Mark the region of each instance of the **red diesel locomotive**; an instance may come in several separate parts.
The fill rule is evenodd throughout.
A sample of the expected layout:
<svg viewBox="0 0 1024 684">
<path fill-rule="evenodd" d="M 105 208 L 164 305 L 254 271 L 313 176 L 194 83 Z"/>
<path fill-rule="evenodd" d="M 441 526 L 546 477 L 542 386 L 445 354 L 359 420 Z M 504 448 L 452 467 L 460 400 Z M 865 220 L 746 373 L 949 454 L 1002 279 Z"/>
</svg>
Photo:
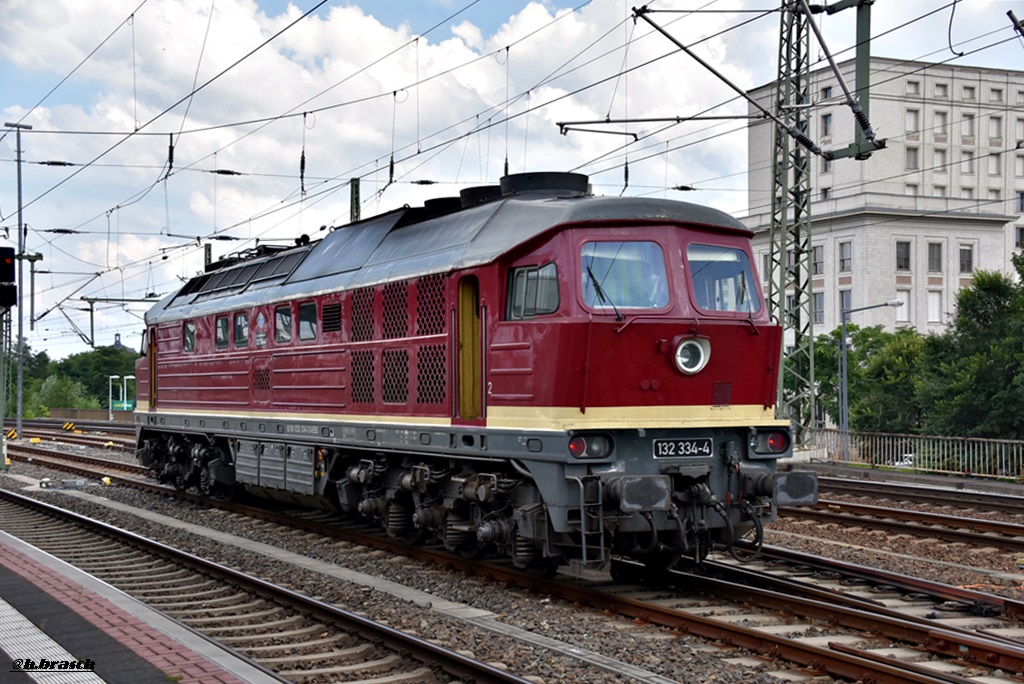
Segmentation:
<svg viewBox="0 0 1024 684">
<path fill-rule="evenodd" d="M 466 554 L 498 552 L 522 567 L 550 568 L 567 563 L 570 572 L 606 567 L 614 555 L 630 556 L 661 566 L 682 558 L 701 559 L 713 545 L 758 544 L 764 521 L 775 520 L 778 505 L 811 504 L 818 496 L 814 473 L 778 470 L 777 460 L 792 455 L 790 424 L 773 417 L 782 330 L 768 315 L 751 258 L 749 230 L 722 211 L 661 199 L 592 196 L 585 175 L 548 173 L 511 175 L 492 185 L 333 229 L 322 239 L 220 260 L 147 313 L 144 355 L 137 364 L 138 406 L 135 416 L 139 458 L 162 480 L 207 493 L 240 486 L 254 494 L 376 519 L 393 537 L 440 544 Z"/>
</svg>

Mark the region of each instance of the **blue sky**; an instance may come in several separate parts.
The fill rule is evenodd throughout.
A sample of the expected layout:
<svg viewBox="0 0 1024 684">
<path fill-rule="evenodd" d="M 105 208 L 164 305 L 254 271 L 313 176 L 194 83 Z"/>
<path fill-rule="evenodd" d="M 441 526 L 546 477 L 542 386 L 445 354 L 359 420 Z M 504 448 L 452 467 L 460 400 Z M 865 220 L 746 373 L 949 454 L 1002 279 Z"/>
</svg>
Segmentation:
<svg viewBox="0 0 1024 684">
<path fill-rule="evenodd" d="M 90 325 L 87 298 L 111 300 L 95 303 L 95 343 L 138 346 L 146 304 L 129 301 L 152 293 L 167 294 L 203 268 L 203 251 L 209 244 L 214 258 L 264 242 L 283 242 L 349 220 L 349 178 L 361 178 L 363 216 L 498 179 L 506 163 L 511 171 L 568 170 L 589 174 L 597 193 L 647 194 L 697 201 L 742 214 L 747 208 L 744 121 L 674 125 L 634 124 L 618 128 L 641 138 L 626 146 L 627 136 L 558 132 L 559 121 L 746 113 L 730 89 L 632 16 L 628 0 L 534 2 L 483 0 L 333 0 L 259 50 L 255 49 L 317 3 L 313 0 L 111 0 L 100 4 L 71 0 L 5 0 L 0 46 L 0 104 L 5 122 L 22 120 L 35 128 L 23 136 L 26 252 L 39 255 L 31 347 L 59 358 L 86 350 Z M 1006 16 L 1007 9 L 1024 19 L 1024 0 L 967 0 L 947 5 L 929 0 L 875 3 L 876 56 L 1024 69 L 1024 51 Z M 653 8 L 691 10 L 702 6 L 719 12 L 652 15 L 675 36 L 695 49 L 743 89 L 761 85 L 774 78 L 779 25 L 775 12 L 760 18 L 736 10 L 778 7 L 754 0 L 660 0 Z M 14 244 L 17 202 L 14 135 L 0 133 L 0 227 L 0 244 Z M 832 51 L 844 59 L 856 36 L 853 11 L 819 18 Z M 679 184 L 700 189 L 683 197 L 668 189 Z M 166 169 L 170 136 L 175 138 L 173 170 Z M 64 83 L 36 109 L 30 109 L 66 76 Z M 305 176 L 298 176 L 301 154 L 306 153 Z M 189 99 L 190 90 L 217 77 Z M 76 166 L 47 166 L 56 159 Z"/>
</svg>

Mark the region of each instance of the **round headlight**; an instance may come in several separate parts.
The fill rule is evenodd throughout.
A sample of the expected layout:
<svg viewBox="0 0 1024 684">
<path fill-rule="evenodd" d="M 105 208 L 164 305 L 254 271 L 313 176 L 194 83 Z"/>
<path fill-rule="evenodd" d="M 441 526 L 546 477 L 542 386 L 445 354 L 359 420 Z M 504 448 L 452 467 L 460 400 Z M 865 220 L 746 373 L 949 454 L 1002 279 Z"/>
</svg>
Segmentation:
<svg viewBox="0 0 1024 684">
<path fill-rule="evenodd" d="M 692 338 L 684 340 L 677 346 L 675 354 L 675 362 L 678 369 L 685 374 L 695 374 L 706 366 L 710 357 L 710 343 L 705 339 L 696 339 Z"/>
</svg>

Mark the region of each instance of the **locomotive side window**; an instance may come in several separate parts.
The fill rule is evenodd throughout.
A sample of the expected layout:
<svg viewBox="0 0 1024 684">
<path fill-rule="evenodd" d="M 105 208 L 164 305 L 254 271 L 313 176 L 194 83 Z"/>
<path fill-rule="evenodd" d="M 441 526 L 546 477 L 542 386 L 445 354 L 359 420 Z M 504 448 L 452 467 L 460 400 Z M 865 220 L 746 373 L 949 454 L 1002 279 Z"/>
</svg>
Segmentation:
<svg viewBox="0 0 1024 684">
<path fill-rule="evenodd" d="M 292 314 L 291 305 L 278 307 L 275 311 L 275 341 L 278 343 L 286 343 L 291 341 L 292 337 Z"/>
<path fill-rule="evenodd" d="M 687 246 L 687 255 L 692 290 L 697 307 L 709 311 L 754 313 L 760 310 L 761 305 L 748 256 L 744 251 L 730 247 L 694 243 Z"/>
<path fill-rule="evenodd" d="M 215 343 L 217 348 L 221 349 L 229 347 L 229 320 L 227 316 L 221 316 L 216 318 Z"/>
<path fill-rule="evenodd" d="M 550 314 L 558 310 L 559 302 L 557 267 L 553 262 L 540 267 L 532 266 L 514 268 L 510 274 L 507 301 L 506 320 L 517 320 L 530 319 L 537 315 Z"/>
<path fill-rule="evenodd" d="M 234 319 L 234 339 L 236 347 L 244 347 L 248 346 L 249 334 L 249 318 L 247 313 L 236 313 Z"/>
<path fill-rule="evenodd" d="M 299 306 L 299 340 L 312 340 L 317 338 L 317 305 L 313 302 L 304 303 Z"/>
<path fill-rule="evenodd" d="M 196 347 L 196 323 L 193 321 L 188 321 L 184 323 L 183 330 L 183 347 L 184 351 L 189 352 L 195 351 Z"/>
<path fill-rule="evenodd" d="M 607 242 L 587 242 L 581 248 L 581 289 L 585 304 L 590 308 L 616 310 L 626 308 L 654 309 L 666 307 L 670 300 L 664 255 L 660 245 L 650 241 Z"/>
</svg>

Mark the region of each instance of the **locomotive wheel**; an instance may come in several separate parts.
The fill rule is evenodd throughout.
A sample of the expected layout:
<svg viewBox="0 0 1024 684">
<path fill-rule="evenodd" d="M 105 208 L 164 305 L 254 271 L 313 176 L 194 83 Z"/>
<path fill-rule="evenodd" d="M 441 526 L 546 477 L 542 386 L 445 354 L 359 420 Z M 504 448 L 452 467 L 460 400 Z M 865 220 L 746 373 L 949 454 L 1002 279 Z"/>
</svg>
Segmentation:
<svg viewBox="0 0 1024 684">
<path fill-rule="evenodd" d="M 525 569 L 528 573 L 537 577 L 550 579 L 557 575 L 559 563 L 557 559 L 547 558 L 532 559 L 526 566 Z"/>
<path fill-rule="evenodd" d="M 468 560 L 477 560 L 483 558 L 486 554 L 487 549 L 484 544 L 473 542 L 471 543 L 467 542 L 467 543 L 460 545 L 457 550 L 462 557 Z"/>
<path fill-rule="evenodd" d="M 673 552 L 660 552 L 646 555 L 640 559 L 648 573 L 655 575 L 660 575 L 665 573 L 672 569 L 680 559 L 678 554 Z"/>
<path fill-rule="evenodd" d="M 618 582 L 629 583 L 642 583 L 648 579 L 648 574 L 644 568 L 634 562 L 628 560 L 617 558 L 613 558 L 609 565 L 609 573 L 612 579 Z"/>
</svg>

